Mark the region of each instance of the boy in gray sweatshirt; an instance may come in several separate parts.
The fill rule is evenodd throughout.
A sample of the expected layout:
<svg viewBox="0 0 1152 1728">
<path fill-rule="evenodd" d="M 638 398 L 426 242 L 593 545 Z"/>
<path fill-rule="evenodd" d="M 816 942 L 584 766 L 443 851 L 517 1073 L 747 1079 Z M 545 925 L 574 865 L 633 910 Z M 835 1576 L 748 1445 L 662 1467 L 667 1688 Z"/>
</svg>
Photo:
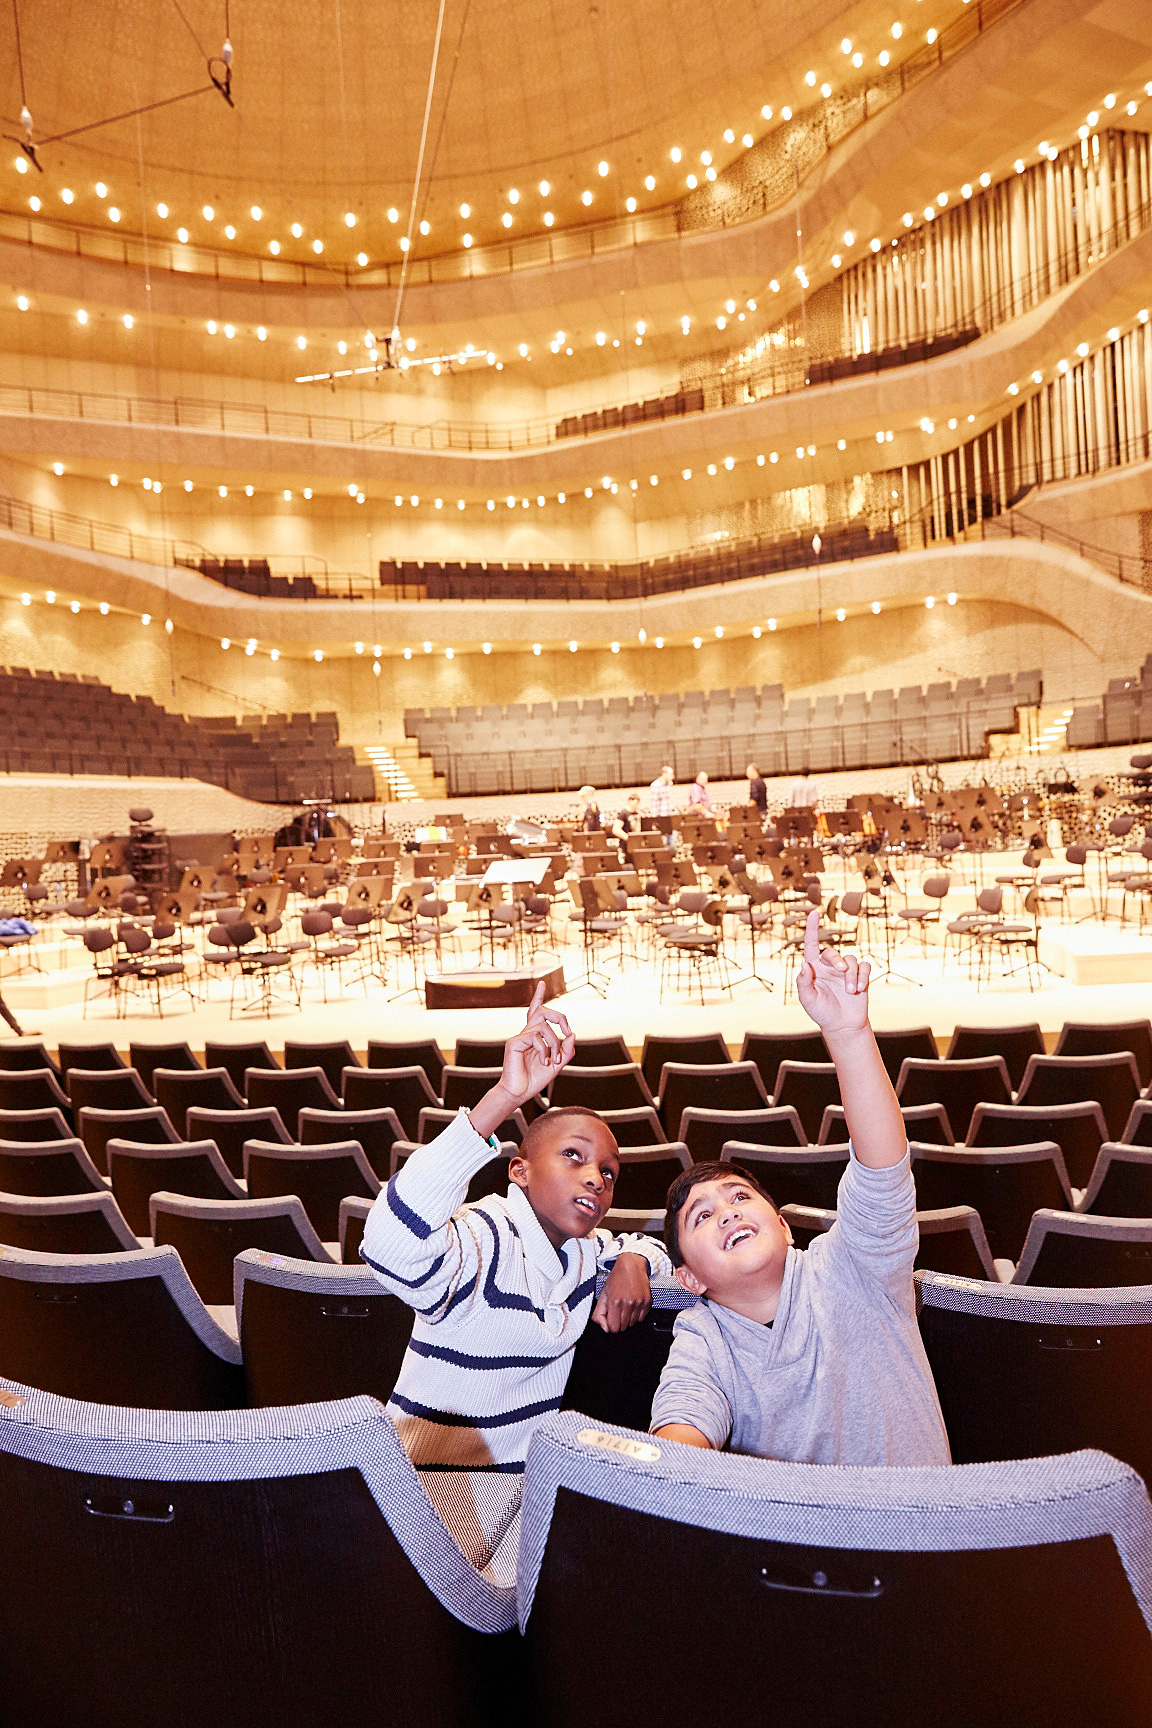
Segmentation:
<svg viewBox="0 0 1152 1728">
<path fill-rule="evenodd" d="M 918 1244 L 914 1188 L 902 1115 L 867 1019 L 869 963 L 819 949 L 816 912 L 811 913 L 797 992 L 806 1012 L 821 1027 L 837 1070 L 851 1142 L 850 1161 L 838 1189 L 836 1223 L 803 1253 L 792 1246 L 789 1228 L 756 1180 L 733 1164 L 695 1165 L 671 1186 L 664 1235 L 679 1284 L 702 1300 L 677 1318 L 673 1343 L 653 1404 L 652 1432 L 665 1440 L 789 1461 L 857 1465 L 947 1464 L 951 1461 L 941 1411 L 916 1321 L 912 1271 Z"/>
</svg>

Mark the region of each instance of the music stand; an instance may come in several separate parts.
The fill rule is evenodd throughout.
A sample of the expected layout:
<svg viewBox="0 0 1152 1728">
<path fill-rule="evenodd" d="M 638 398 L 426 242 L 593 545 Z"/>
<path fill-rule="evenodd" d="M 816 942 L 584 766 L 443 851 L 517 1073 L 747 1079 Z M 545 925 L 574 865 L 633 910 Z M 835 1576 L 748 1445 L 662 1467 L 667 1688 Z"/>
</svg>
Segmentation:
<svg viewBox="0 0 1152 1728">
<path fill-rule="evenodd" d="M 732 981 L 733 986 L 746 982 L 755 981 L 768 991 L 774 991 L 774 982 L 758 972 L 756 956 L 757 925 L 756 918 L 757 907 L 766 903 L 760 892 L 769 885 L 757 883 L 746 870 L 736 874 L 735 883 L 748 898 L 748 924 L 751 948 L 751 969 L 749 973 Z"/>
<path fill-rule="evenodd" d="M 396 924 L 398 947 L 403 950 L 405 943 L 404 932 L 407 928 L 407 944 L 413 967 L 413 984 L 389 997 L 389 1002 L 400 1000 L 409 995 L 414 995 L 418 1001 L 422 1000 L 416 955 L 420 940 L 417 922 L 417 898 L 412 888 L 406 886 L 396 896 L 389 913 L 389 919 Z"/>
</svg>

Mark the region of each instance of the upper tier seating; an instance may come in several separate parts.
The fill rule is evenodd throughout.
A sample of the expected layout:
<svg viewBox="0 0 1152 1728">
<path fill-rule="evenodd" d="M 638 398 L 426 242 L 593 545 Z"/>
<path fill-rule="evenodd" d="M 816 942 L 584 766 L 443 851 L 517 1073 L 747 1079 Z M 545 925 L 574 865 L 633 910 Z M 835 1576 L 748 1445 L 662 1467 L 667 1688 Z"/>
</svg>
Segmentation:
<svg viewBox="0 0 1152 1728">
<path fill-rule="evenodd" d="M 737 544 L 670 554 L 661 558 L 624 563 L 533 564 L 380 560 L 380 585 L 391 590 L 393 598 L 482 600 L 492 598 L 607 601 L 642 598 L 765 575 L 794 568 L 819 565 L 898 550 L 897 536 L 889 529 L 871 529 L 865 521 L 822 526 L 818 552 L 807 529 L 776 538 L 762 537 Z"/>
<path fill-rule="evenodd" d="M 448 779 L 449 795 L 558 790 L 592 782 L 601 786 L 645 783 L 671 762 L 678 780 L 690 780 L 703 768 L 714 778 L 740 777 L 751 760 L 767 775 L 935 760 L 948 760 L 988 754 L 988 733 L 1015 729 L 1018 706 L 1036 706 L 1042 695 L 1041 673 L 1033 671 L 933 685 L 819 699 L 815 707 L 804 697 L 785 703 L 782 685 L 614 698 L 608 704 L 601 698 L 522 705 L 405 710 L 405 731 Z"/>
<path fill-rule="evenodd" d="M 704 389 L 691 390 L 679 390 L 665 396 L 565 417 L 556 426 L 557 439 L 594 433 L 705 410 Z"/>
<path fill-rule="evenodd" d="M 1066 742 L 1071 747 L 1084 748 L 1109 744 L 1138 742 L 1152 739 L 1152 652 L 1146 656 L 1139 674 L 1111 680 L 1101 703 L 1075 707 L 1068 723 Z"/>
<path fill-rule="evenodd" d="M 134 697 L 114 690 L 92 678 L 17 667 L 0 673 L 0 769 L 10 773 L 90 774 L 195 778 L 217 784 L 245 797 L 268 802 L 295 802 L 311 798 L 342 800 L 374 798 L 375 780 L 371 768 L 357 766 L 352 749 L 340 745 L 336 713 L 248 716 L 238 723 L 232 716 L 187 718 L 167 711 L 145 695 Z"/>
</svg>

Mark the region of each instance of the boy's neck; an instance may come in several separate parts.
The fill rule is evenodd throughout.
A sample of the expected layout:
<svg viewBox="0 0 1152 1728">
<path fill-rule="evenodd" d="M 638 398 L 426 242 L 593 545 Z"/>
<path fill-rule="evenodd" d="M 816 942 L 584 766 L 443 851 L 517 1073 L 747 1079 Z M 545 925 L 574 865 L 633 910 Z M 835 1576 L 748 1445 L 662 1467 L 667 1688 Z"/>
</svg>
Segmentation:
<svg viewBox="0 0 1152 1728">
<path fill-rule="evenodd" d="M 725 1308 L 757 1323 L 765 1325 L 775 1320 L 778 1309 L 787 1261 L 786 1257 L 777 1275 L 771 1274 L 749 1281 L 746 1288 L 737 1286 L 720 1293 L 711 1289 L 704 1291 L 705 1298 L 711 1303 Z"/>
</svg>

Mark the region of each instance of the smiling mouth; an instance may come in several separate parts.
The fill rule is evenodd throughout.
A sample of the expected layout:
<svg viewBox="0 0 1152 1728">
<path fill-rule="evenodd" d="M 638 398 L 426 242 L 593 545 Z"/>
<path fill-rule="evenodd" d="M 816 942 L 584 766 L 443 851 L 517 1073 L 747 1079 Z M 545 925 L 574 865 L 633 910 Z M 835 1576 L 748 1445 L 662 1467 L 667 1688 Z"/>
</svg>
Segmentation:
<svg viewBox="0 0 1152 1728">
<path fill-rule="evenodd" d="M 736 1230 L 727 1240 L 724 1245 L 724 1251 L 727 1252 L 745 1240 L 751 1240 L 757 1233 L 751 1226 L 744 1226 Z"/>
</svg>

